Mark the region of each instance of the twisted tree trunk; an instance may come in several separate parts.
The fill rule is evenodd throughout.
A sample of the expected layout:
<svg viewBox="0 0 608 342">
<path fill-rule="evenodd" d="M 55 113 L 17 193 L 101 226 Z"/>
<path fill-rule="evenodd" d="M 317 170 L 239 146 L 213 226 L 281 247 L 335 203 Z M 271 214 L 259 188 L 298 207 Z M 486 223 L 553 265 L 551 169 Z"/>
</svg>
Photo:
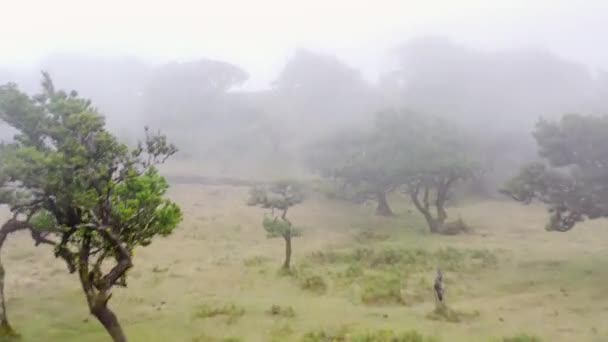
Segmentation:
<svg viewBox="0 0 608 342">
<path fill-rule="evenodd" d="M 377 202 L 378 202 L 376 210 L 376 215 L 383 216 L 391 216 L 394 214 L 393 213 L 389 205 L 386 197 L 386 193 L 383 191 L 378 191 L 376 194 Z"/>
<path fill-rule="evenodd" d="M 98 320 L 103 326 L 111 337 L 114 342 L 127 342 L 126 336 L 118 320 L 116 315 L 107 307 L 107 301 L 103 301 L 91 308 L 91 312 Z"/>
<path fill-rule="evenodd" d="M 285 258 L 284 262 L 283 267 L 285 270 L 289 270 L 290 268 L 291 255 L 292 253 L 291 237 L 290 235 L 286 235 L 285 237 L 284 235 L 285 243 Z"/>
<path fill-rule="evenodd" d="M 29 229 L 31 227 L 28 223 L 14 219 L 9 219 L 0 229 L 0 335 L 16 335 L 9 322 L 6 307 L 6 301 L 4 292 L 5 272 L 1 259 L 1 253 L 3 245 L 8 235 L 11 233 L 21 230 Z"/>
</svg>

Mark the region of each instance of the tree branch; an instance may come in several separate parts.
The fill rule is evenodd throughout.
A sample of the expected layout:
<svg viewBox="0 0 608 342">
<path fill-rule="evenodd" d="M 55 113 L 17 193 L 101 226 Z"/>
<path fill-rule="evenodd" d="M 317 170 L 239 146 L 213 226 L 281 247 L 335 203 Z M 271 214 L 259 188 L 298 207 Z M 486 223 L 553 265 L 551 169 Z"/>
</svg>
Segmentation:
<svg viewBox="0 0 608 342">
<path fill-rule="evenodd" d="M 110 231 L 109 227 L 102 227 L 97 229 L 105 240 L 114 247 L 117 255 L 117 263 L 100 281 L 100 288 L 108 289 L 115 284 L 118 279 L 123 276 L 126 271 L 133 266 L 131 256 L 128 250 L 121 243 L 114 233 Z"/>
</svg>

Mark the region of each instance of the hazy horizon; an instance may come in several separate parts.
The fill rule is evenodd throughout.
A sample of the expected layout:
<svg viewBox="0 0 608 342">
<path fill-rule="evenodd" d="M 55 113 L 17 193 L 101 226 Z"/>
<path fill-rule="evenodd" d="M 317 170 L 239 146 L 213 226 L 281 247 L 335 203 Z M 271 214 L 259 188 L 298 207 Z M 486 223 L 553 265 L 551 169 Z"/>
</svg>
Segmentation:
<svg viewBox="0 0 608 342">
<path fill-rule="evenodd" d="M 352 67 L 360 70 L 367 81 L 373 81 L 390 66 L 390 50 L 413 38 L 424 36 L 444 36 L 456 44 L 491 53 L 513 50 L 530 49 L 548 51 L 563 59 L 583 64 L 593 73 L 599 70 L 608 70 L 608 48 L 601 45 L 602 39 L 608 32 L 608 23 L 604 20 L 608 11 L 608 3 L 596 0 L 579 3 L 572 1 L 477 1 L 373 1 L 291 2 L 267 0 L 254 3 L 239 1 L 209 2 L 178 1 L 155 3 L 140 1 L 111 1 L 95 4 L 63 0 L 45 3 L 30 0 L 13 3 L 0 14 L 0 36 L 5 37 L 3 52 L 0 56 L 0 68 L 36 68 L 52 55 L 77 55 L 89 57 L 121 57 L 136 58 L 153 64 L 209 58 L 229 62 L 246 69 L 250 77 L 243 87 L 250 90 L 266 88 L 296 49 L 301 48 L 334 55 Z"/>
</svg>

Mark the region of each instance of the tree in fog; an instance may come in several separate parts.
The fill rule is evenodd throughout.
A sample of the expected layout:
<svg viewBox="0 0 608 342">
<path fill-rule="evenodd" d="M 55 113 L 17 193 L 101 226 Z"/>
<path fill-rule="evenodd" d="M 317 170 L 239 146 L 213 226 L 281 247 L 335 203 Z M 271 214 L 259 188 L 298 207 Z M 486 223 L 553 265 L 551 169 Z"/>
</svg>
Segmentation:
<svg viewBox="0 0 608 342">
<path fill-rule="evenodd" d="M 248 111 L 242 111 L 238 100 L 233 97 L 230 90 L 248 80 L 248 74 L 237 66 L 225 62 L 208 59 L 201 59 L 196 61 L 181 63 L 174 62 L 153 69 L 146 85 L 143 90 L 144 121 L 151 125 L 162 127 L 167 133 L 178 137 L 176 143 L 180 149 L 190 153 L 200 152 L 210 145 L 236 130 L 242 125 L 247 124 L 247 120 L 239 115 L 246 115 Z"/>
<path fill-rule="evenodd" d="M 177 151 L 162 135 L 151 135 L 146 131 L 146 140 L 134 149 L 129 149 L 105 129 L 104 117 L 92 106 L 90 101 L 80 97 L 75 91 L 69 93 L 55 88 L 48 74 L 43 73 L 42 94 L 30 97 L 20 91 L 15 84 L 4 85 L 0 90 L 0 112 L 3 120 L 18 131 L 13 143 L 2 146 L 2 173 L 6 180 L 22 188 L 30 196 L 17 210 L 47 216 L 46 238 L 55 241 L 55 255 L 65 261 L 70 273 L 77 273 L 90 311 L 102 324 L 114 341 L 127 341 L 126 337 L 116 316 L 108 306 L 114 286 L 126 286 L 127 271 L 133 267 L 132 257 L 135 247 L 149 245 L 155 237 L 169 235 L 181 220 L 180 208 L 164 196 L 169 186 L 155 167 Z"/>
<path fill-rule="evenodd" d="M 396 147 L 385 143 L 385 139 L 379 139 L 378 131 L 362 131 L 350 130 L 339 133 L 328 139 L 323 140 L 312 146 L 308 160 L 309 166 L 331 182 L 339 196 L 359 203 L 369 200 L 377 201 L 376 214 L 382 216 L 389 216 L 393 214 L 386 196 L 401 184 L 402 179 L 400 160 L 395 158 Z"/>
<path fill-rule="evenodd" d="M 272 85 L 273 100 L 269 105 L 273 111 L 288 119 L 292 138 L 309 143 L 320 135 L 332 132 L 345 124 L 356 124 L 367 123 L 370 118 L 370 113 L 374 111 L 378 101 L 375 89 L 368 84 L 357 69 L 351 67 L 332 55 L 320 53 L 304 49 L 297 49 L 287 62 Z M 312 136 L 311 132 L 317 133 Z"/>
<path fill-rule="evenodd" d="M 594 219 L 608 216 L 608 148 L 608 117 L 586 116 L 575 114 L 563 115 L 560 121 L 539 120 L 533 135 L 539 147 L 539 156 L 545 160 L 526 165 L 514 179 L 511 179 L 501 191 L 518 201 L 529 205 L 534 199 L 546 204 L 551 215 L 546 230 L 563 232 L 568 231 L 585 219 Z"/>
<path fill-rule="evenodd" d="M 378 203 L 376 211 L 377 215 L 391 215 L 392 211 L 388 205 L 387 194 L 398 188 L 403 189 L 408 193 L 416 207 L 424 216 L 432 232 L 441 232 L 447 216 L 445 207 L 449 192 L 458 181 L 471 178 L 478 169 L 477 164 L 471 158 L 473 146 L 458 128 L 447 121 L 427 115 L 418 114 L 408 110 L 385 110 L 377 114 L 373 128 L 365 133 L 351 132 L 343 133 L 316 145 L 309 160 L 311 166 L 328 178 L 356 188 L 356 198 L 374 198 Z"/>
<path fill-rule="evenodd" d="M 376 123 L 377 139 L 382 141 L 389 151 L 393 150 L 389 157 L 397 166 L 401 187 L 410 197 L 417 210 L 422 213 L 432 233 L 454 233 L 463 228 L 454 224 L 446 226 L 447 215 L 446 205 L 450 192 L 458 182 L 472 178 L 479 169 L 477 162 L 473 160 L 474 150 L 474 144 L 456 125 L 446 120 L 429 115 L 420 114 L 407 110 L 391 110 L 383 112 L 379 115 Z"/>
<path fill-rule="evenodd" d="M 486 190 L 491 189 L 493 194 L 523 164 L 534 159 L 534 143 L 525 127 L 532 127 L 539 113 L 561 113 L 581 109 L 599 112 L 606 109 L 606 96 L 602 96 L 599 84 L 584 65 L 575 63 L 545 50 L 526 48 L 489 51 L 464 45 L 440 36 L 424 36 L 410 40 L 393 51 L 391 56 L 394 63 L 389 70 L 381 76 L 380 87 L 387 101 L 392 104 L 405 105 L 416 111 L 434 114 L 460 124 L 482 140 L 481 146 L 487 149 L 478 161 L 490 170 L 481 181 Z M 594 101 L 590 97 L 595 88 L 597 97 L 595 108 L 588 108 Z"/>
<path fill-rule="evenodd" d="M 283 181 L 273 183 L 269 186 L 254 186 L 250 191 L 250 196 L 248 200 L 248 205 L 253 205 L 268 209 L 272 209 L 270 215 L 265 214 L 262 225 L 267 234 L 267 238 L 275 238 L 282 237 L 285 242 L 285 257 L 283 265 L 283 270 L 288 271 L 290 267 L 292 251 L 292 238 L 301 236 L 300 230 L 294 226 L 287 216 L 289 208 L 303 201 L 303 193 L 299 186 L 293 182 Z"/>
</svg>

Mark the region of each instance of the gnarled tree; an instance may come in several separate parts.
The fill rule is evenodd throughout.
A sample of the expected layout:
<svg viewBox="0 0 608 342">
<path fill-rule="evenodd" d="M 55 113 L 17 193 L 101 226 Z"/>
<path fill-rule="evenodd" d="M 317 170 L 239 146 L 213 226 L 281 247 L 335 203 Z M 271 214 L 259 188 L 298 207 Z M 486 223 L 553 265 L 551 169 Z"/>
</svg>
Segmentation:
<svg viewBox="0 0 608 342">
<path fill-rule="evenodd" d="M 255 186 L 250 191 L 250 197 L 248 201 L 248 205 L 256 205 L 264 208 L 271 209 L 271 215 L 265 214 L 263 221 L 263 227 L 265 230 L 268 238 L 273 238 L 282 237 L 285 242 L 285 257 L 283 265 L 283 270 L 289 270 L 291 261 L 292 249 L 292 238 L 301 236 L 300 230 L 295 227 L 287 217 L 287 213 L 289 208 L 303 201 L 303 194 L 299 186 L 294 183 L 284 181 L 280 181 L 268 186 Z M 279 211 L 275 215 L 275 209 Z"/>
<path fill-rule="evenodd" d="M 385 140 L 377 130 L 361 131 L 354 130 L 337 134 L 312 146 L 308 160 L 308 165 L 322 176 L 339 186 L 338 190 L 341 196 L 356 203 L 360 203 L 369 200 L 377 201 L 376 214 L 382 216 L 391 216 L 393 213 L 386 196 L 401 184 L 402 180 L 400 159 L 395 158 L 396 148 Z"/>
<path fill-rule="evenodd" d="M 35 213 L 48 213 L 53 228 L 45 238 L 55 241 L 55 255 L 64 259 L 71 273 L 77 273 L 91 313 L 99 320 L 115 342 L 128 340 L 115 314 L 109 309 L 108 304 L 115 286 L 126 286 L 127 272 L 133 265 L 133 252 L 136 247 L 149 245 L 155 237 L 169 235 L 181 220 L 180 208 L 164 196 L 169 186 L 155 167 L 177 151 L 162 135 L 150 134 L 146 128 L 146 140 L 133 149 L 119 142 L 105 128 L 104 117 L 92 106 L 90 101 L 82 98 L 74 91 L 69 93 L 55 88 L 48 74 L 43 73 L 43 93 L 31 97 L 21 92 L 14 83 L 0 87 L 0 112 L 4 121 L 18 131 L 13 143 L 2 146 L 3 173 L 8 181 L 29 192 L 29 200 L 18 209 Z"/>
<path fill-rule="evenodd" d="M 545 161 L 530 164 L 523 167 L 519 174 L 509 181 L 501 191 L 515 200 L 524 204 L 530 204 L 534 199 L 546 204 L 551 215 L 546 230 L 563 232 L 568 231 L 585 219 L 594 219 L 608 216 L 608 144 L 608 117 L 586 116 L 575 114 L 563 115 L 560 121 L 549 121 L 541 119 L 537 124 L 533 135 L 539 147 L 539 155 Z"/>
<path fill-rule="evenodd" d="M 398 179 L 403 189 L 410 197 L 414 205 L 423 215 L 432 233 L 443 233 L 450 234 L 459 232 L 466 228 L 459 221 L 446 226 L 447 217 L 446 204 L 451 190 L 457 182 L 471 178 L 479 166 L 472 158 L 474 145 L 458 127 L 442 119 L 405 110 L 390 110 L 380 114 L 377 120 L 377 139 L 383 140 L 388 150 L 392 150 L 390 156 L 397 165 L 396 173 L 400 175 Z"/>
</svg>

